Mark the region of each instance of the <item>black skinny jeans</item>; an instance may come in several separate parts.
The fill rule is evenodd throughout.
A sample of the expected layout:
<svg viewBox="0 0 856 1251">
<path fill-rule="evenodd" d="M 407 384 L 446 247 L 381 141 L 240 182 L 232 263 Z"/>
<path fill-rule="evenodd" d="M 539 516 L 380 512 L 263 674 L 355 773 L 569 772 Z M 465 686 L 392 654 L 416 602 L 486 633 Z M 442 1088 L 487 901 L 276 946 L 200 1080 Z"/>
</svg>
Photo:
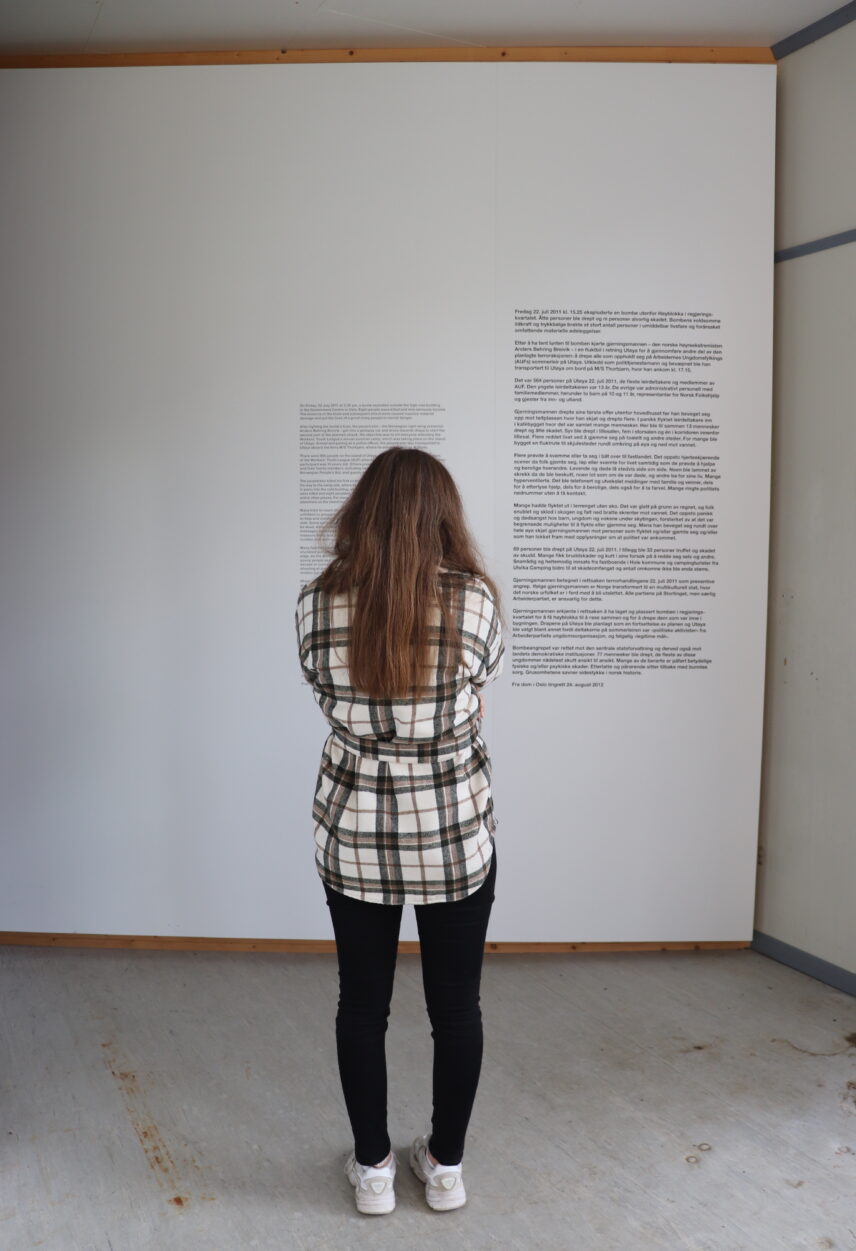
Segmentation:
<svg viewBox="0 0 856 1251">
<path fill-rule="evenodd" d="M 454 901 L 415 905 L 425 997 L 434 1045 L 432 1131 L 428 1145 L 434 1159 L 447 1166 L 460 1163 L 480 1075 L 483 1047 L 480 984 L 487 927 L 494 896 L 497 851 L 494 847 L 489 874 L 480 887 L 468 897 Z M 336 1036 L 339 1071 L 358 1162 L 369 1165 L 383 1161 L 392 1147 L 387 1128 L 387 1081 L 385 1044 L 403 906 L 371 903 L 343 895 L 323 882 L 336 939 L 340 990 L 336 1020 Z"/>
</svg>

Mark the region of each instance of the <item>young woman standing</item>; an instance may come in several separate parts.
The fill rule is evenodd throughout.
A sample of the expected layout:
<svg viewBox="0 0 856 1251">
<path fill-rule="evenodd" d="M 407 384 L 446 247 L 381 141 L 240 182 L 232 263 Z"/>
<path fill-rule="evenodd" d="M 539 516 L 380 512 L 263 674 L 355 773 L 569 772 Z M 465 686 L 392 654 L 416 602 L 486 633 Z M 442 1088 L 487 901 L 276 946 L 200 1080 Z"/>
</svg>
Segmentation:
<svg viewBox="0 0 856 1251">
<path fill-rule="evenodd" d="M 483 706 L 480 690 L 502 670 L 504 651 L 498 589 L 481 565 L 454 481 L 440 460 L 418 449 L 392 447 L 374 459 L 329 524 L 335 532 L 334 557 L 323 573 L 303 587 L 297 602 L 296 624 L 301 667 L 331 728 L 322 752 L 313 806 L 316 867 L 323 883 L 337 945 L 340 990 L 336 1020 L 337 1062 L 355 1145 L 344 1166 L 360 1212 L 393 1211 L 396 1161 L 388 1133 L 385 1044 L 403 904 L 415 904 L 426 1005 L 434 1040 L 432 1130 L 413 1141 L 409 1160 L 434 1210 L 457 1208 L 467 1201 L 461 1172 L 464 1143 L 481 1070 L 483 1038 L 479 993 L 486 932 L 494 896 L 496 861 L 490 757 L 480 733 Z"/>
</svg>

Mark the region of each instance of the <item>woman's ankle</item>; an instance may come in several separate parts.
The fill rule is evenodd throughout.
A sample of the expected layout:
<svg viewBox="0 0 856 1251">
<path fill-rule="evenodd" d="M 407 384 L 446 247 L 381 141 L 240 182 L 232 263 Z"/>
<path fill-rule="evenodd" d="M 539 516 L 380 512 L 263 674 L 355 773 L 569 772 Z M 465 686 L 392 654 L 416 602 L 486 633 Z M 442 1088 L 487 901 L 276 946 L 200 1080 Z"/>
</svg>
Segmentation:
<svg viewBox="0 0 856 1251">
<path fill-rule="evenodd" d="M 458 1167 L 458 1165 L 441 1165 L 439 1161 L 433 1155 L 426 1143 L 426 1154 L 428 1162 L 432 1167 L 444 1167 L 451 1168 Z"/>
</svg>

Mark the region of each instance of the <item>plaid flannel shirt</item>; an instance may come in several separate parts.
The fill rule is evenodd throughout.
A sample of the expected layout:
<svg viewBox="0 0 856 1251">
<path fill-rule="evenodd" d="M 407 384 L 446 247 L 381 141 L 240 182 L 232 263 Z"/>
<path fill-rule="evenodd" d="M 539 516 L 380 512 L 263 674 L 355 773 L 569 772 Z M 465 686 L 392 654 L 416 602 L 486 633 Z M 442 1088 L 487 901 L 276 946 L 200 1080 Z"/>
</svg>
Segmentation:
<svg viewBox="0 0 856 1251">
<path fill-rule="evenodd" d="M 473 575 L 441 569 L 441 586 L 452 602 L 461 630 L 464 656 L 455 673 L 449 673 L 439 608 L 430 621 L 433 676 L 429 694 L 421 699 L 372 699 L 351 687 L 348 669 L 349 596 L 322 593 L 314 579 L 301 589 L 295 615 L 300 665 L 332 730 L 323 745 L 313 804 L 315 859 L 319 876 L 338 892 L 368 902 L 391 904 L 446 902 L 466 897 L 480 886 L 489 872 L 496 826 L 491 789 L 491 761 L 480 731 L 479 689 L 501 673 L 505 647 L 495 602 L 485 582 Z"/>
</svg>

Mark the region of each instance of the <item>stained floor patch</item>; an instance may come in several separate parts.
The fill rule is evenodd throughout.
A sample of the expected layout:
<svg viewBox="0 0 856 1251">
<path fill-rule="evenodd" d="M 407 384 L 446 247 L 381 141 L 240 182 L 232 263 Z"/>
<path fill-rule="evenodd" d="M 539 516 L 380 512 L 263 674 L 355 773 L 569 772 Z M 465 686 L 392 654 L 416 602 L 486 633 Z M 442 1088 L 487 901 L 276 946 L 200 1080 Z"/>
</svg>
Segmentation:
<svg viewBox="0 0 856 1251">
<path fill-rule="evenodd" d="M 168 1204 L 182 1208 L 189 1206 L 191 1201 L 190 1186 L 187 1179 L 192 1176 L 195 1183 L 207 1191 L 196 1157 L 187 1155 L 178 1163 L 153 1117 L 137 1072 L 122 1059 L 115 1040 L 101 1043 L 104 1060 L 122 1096 L 129 1119 L 150 1167 L 160 1183 L 169 1193 Z M 212 1193 L 198 1193 L 199 1199 L 214 1199 Z"/>
</svg>

